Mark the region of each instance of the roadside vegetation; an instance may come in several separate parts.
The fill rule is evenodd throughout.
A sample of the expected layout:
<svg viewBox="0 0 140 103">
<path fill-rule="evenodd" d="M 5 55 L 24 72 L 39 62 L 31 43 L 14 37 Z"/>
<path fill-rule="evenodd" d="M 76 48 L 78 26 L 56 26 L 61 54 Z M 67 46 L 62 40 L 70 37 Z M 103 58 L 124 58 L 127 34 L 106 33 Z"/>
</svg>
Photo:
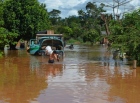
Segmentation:
<svg viewBox="0 0 140 103">
<path fill-rule="evenodd" d="M 84 43 L 90 43 L 91 46 L 97 42 L 107 43 L 111 43 L 111 48 L 115 49 L 119 49 L 122 52 L 126 52 L 129 57 L 133 60 L 136 60 L 139 65 L 140 61 L 140 41 L 139 43 L 140 37 L 140 8 L 137 9 L 130 12 L 124 13 L 122 17 L 119 15 L 112 14 L 108 14 L 104 8 L 106 5 L 102 3 L 101 4 L 97 6 L 98 5 L 94 2 L 89 2 L 85 5 L 85 9 L 78 10 L 78 16 L 73 15 L 66 18 L 62 18 L 60 17 L 61 11 L 54 9 L 50 12 L 47 11 L 47 8 L 45 4 L 41 4 L 36 0 L 17 0 L 0 0 L 0 50 L 3 50 L 4 45 L 10 45 L 10 49 L 16 49 L 15 46 L 18 41 L 22 39 L 23 40 L 27 40 L 27 41 L 32 38 L 35 38 L 35 36 L 38 31 L 47 30 L 54 30 L 55 33 L 60 33 L 64 35 L 64 39 L 67 43 L 72 44 L 77 43 L 75 44 Z M 106 31 L 106 35 L 102 35 L 102 31 Z M 113 7 L 119 7 L 121 3 L 118 3 L 118 5 Z M 104 38 L 109 41 L 107 42 L 103 41 L 104 39 Z M 125 5 L 125 1 L 130 1 L 124 0 Z M 0 54 L 2 55 L 2 51 Z"/>
</svg>

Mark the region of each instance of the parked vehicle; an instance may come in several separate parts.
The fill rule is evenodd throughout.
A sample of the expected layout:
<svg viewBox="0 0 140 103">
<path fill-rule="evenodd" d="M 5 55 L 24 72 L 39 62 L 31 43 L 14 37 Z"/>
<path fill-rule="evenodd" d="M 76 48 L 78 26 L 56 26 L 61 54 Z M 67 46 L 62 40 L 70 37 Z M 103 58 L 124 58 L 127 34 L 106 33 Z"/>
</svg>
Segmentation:
<svg viewBox="0 0 140 103">
<path fill-rule="evenodd" d="M 62 55 L 63 57 L 64 52 L 64 48 L 63 35 L 61 34 L 36 34 L 36 39 L 32 39 L 30 40 L 29 49 L 29 53 L 32 55 L 45 55 L 45 47 L 49 45 L 49 47 L 50 45 L 52 49 L 57 51 L 57 53 Z"/>
</svg>

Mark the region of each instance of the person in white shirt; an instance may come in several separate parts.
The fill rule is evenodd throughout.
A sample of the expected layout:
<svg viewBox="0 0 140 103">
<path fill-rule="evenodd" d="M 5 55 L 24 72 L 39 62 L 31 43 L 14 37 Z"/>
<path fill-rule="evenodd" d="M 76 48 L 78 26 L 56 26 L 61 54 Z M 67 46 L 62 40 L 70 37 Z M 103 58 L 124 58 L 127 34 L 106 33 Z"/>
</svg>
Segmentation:
<svg viewBox="0 0 140 103">
<path fill-rule="evenodd" d="M 52 46 L 46 46 L 45 51 L 46 49 L 46 54 L 49 55 L 53 53 L 53 51 L 51 47 Z"/>
<path fill-rule="evenodd" d="M 44 49 L 46 49 L 46 54 L 50 56 L 49 57 L 48 63 L 54 63 L 55 58 L 58 62 L 59 61 L 59 57 L 56 51 L 54 49 L 54 52 L 51 48 L 51 46 L 48 46 Z"/>
</svg>

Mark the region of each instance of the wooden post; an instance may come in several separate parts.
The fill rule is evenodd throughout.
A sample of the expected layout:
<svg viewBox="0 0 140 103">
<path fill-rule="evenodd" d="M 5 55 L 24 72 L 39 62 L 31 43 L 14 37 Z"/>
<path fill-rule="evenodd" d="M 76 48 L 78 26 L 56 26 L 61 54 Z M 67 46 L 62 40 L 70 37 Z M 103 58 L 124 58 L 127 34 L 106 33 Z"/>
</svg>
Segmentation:
<svg viewBox="0 0 140 103">
<path fill-rule="evenodd" d="M 136 77 L 136 69 L 137 68 L 133 69 L 133 74 L 132 72 L 133 77 Z"/>
<path fill-rule="evenodd" d="M 137 60 L 133 60 L 133 69 L 136 69 L 137 65 Z"/>
</svg>

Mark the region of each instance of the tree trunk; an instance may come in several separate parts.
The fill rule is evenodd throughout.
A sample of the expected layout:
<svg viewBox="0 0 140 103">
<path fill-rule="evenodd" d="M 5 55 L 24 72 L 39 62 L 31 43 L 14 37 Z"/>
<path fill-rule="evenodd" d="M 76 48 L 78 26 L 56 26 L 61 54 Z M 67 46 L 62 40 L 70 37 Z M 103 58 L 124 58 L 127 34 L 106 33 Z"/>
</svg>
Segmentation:
<svg viewBox="0 0 140 103">
<path fill-rule="evenodd" d="M 110 35 L 109 27 L 106 19 L 105 22 L 105 27 L 107 35 Z"/>
<path fill-rule="evenodd" d="M 109 26 L 108 27 L 108 22 L 110 19 L 110 17 L 108 21 L 108 17 L 106 15 L 102 14 L 101 13 L 101 18 L 105 23 L 105 27 L 107 35 L 110 35 Z"/>
</svg>

